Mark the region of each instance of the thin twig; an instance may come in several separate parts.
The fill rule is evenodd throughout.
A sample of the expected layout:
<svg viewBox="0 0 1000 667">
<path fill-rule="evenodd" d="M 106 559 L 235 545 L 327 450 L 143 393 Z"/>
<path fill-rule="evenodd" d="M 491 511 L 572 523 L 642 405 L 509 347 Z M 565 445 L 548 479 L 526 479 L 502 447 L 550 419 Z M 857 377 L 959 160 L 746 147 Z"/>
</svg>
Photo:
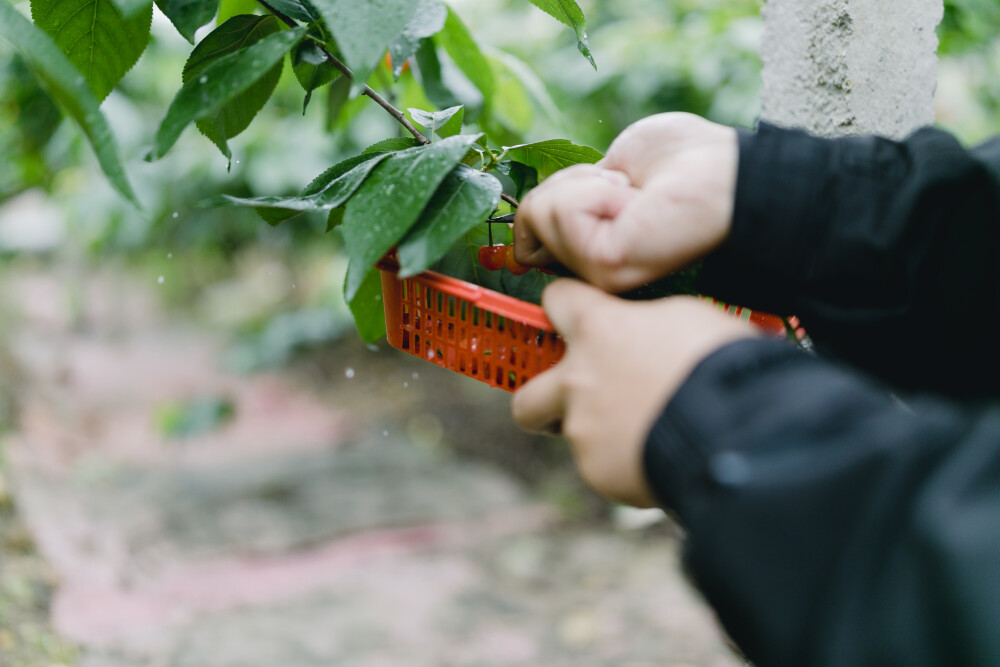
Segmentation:
<svg viewBox="0 0 1000 667">
<path fill-rule="evenodd" d="M 363 94 L 367 96 L 391 115 L 422 145 L 428 145 L 432 142 L 422 133 L 406 118 L 404 113 L 367 85 L 363 86 Z M 348 66 L 328 50 L 326 46 L 319 44 L 320 48 L 329 62 L 345 76 L 353 81 L 355 76 Z M 297 23 L 291 18 L 272 7 L 264 0 L 258 0 L 258 3 L 274 16 L 292 28 L 298 27 Z M 515 208 L 520 205 L 514 197 L 502 192 L 501 198 Z"/>
<path fill-rule="evenodd" d="M 430 140 L 407 120 L 403 112 L 395 107 L 367 85 L 363 85 L 363 93 L 384 109 L 391 115 L 422 145 L 430 145 Z M 353 73 L 348 66 L 335 56 L 323 45 L 319 44 L 320 48 L 329 62 L 345 76 L 353 81 L 355 78 Z M 259 4 L 277 18 L 292 28 L 298 27 L 297 23 L 291 18 L 270 6 L 265 0 L 258 0 Z"/>
</svg>

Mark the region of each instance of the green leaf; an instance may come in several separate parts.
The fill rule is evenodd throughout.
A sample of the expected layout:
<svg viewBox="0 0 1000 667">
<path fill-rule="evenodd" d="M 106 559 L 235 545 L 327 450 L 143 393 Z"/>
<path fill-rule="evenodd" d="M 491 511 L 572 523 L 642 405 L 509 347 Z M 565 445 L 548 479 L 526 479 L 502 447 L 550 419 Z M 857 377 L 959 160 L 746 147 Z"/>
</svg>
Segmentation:
<svg viewBox="0 0 1000 667">
<path fill-rule="evenodd" d="M 468 30 L 459 17 L 449 8 L 447 18 L 444 29 L 435 36 L 434 41 L 441 46 L 463 73 L 476 87 L 483 96 L 485 106 L 489 107 L 494 94 L 495 83 L 492 69 L 489 62 Z"/>
<path fill-rule="evenodd" d="M 21 52 L 26 61 L 39 77 L 47 91 L 78 124 L 92 146 L 101 167 L 113 187 L 137 207 L 141 207 L 127 178 L 118 153 L 118 148 L 107 121 L 100 111 L 98 102 L 85 80 L 50 37 L 43 31 L 35 26 L 7 2 L 0 2 L 0 34 Z"/>
<path fill-rule="evenodd" d="M 363 153 L 380 152 L 390 152 L 402 150 L 421 145 L 416 139 L 411 137 L 392 137 L 380 141 L 366 148 Z"/>
<path fill-rule="evenodd" d="M 518 135 L 523 135 L 531 128 L 534 120 L 534 111 L 531 101 L 524 86 L 519 78 L 501 61 L 495 58 L 489 58 L 496 83 L 496 97 L 491 111 L 493 118 L 510 131 Z"/>
<path fill-rule="evenodd" d="M 229 19 L 237 15 L 254 13 L 259 6 L 256 0 L 220 0 L 218 14 L 216 22 L 219 26 Z"/>
<path fill-rule="evenodd" d="M 503 162 L 498 164 L 497 169 L 509 176 L 514 185 L 516 190 L 515 195 L 520 200 L 524 195 L 538 184 L 538 176 L 537 171 L 533 168 L 518 162 Z"/>
<path fill-rule="evenodd" d="M 197 30 L 214 19 L 219 7 L 219 0 L 156 0 L 156 5 L 160 10 L 172 23 L 181 35 L 190 42 L 194 44 L 194 37 Z M 124 0 L 116 0 L 120 3 Z"/>
<path fill-rule="evenodd" d="M 362 339 L 367 343 L 374 343 L 384 336 L 386 332 L 386 326 L 381 285 L 381 273 L 378 269 L 370 268 L 353 298 L 349 300 L 349 306 L 359 333 Z"/>
<path fill-rule="evenodd" d="M 303 104 L 303 115 L 311 98 L 313 90 L 327 84 L 343 74 L 329 62 L 325 54 L 317 43 L 307 39 L 297 46 L 292 56 L 293 71 L 300 84 L 306 92 Z"/>
<path fill-rule="evenodd" d="M 407 26 L 389 45 L 389 51 L 393 65 L 393 75 L 397 81 L 400 76 L 404 65 L 407 60 L 416 54 L 422 39 L 431 37 L 443 29 L 447 15 L 447 10 L 441 0 L 419 0 L 415 15 Z"/>
<path fill-rule="evenodd" d="M 351 81 L 346 77 L 341 77 L 333 82 L 327 89 L 326 119 L 325 125 L 326 131 L 331 131 L 340 125 L 349 122 L 354 116 L 353 106 L 352 102 L 357 103 L 365 101 L 360 99 L 350 100 L 349 96 Z"/>
<path fill-rule="evenodd" d="M 346 294 L 349 301 L 354 297 L 370 267 L 393 245 L 399 241 L 414 224 L 440 184 L 464 156 L 470 145 L 478 139 L 480 135 L 461 135 L 447 138 L 433 144 L 409 149 L 392 154 L 364 183 L 347 203 L 342 229 L 346 248 L 350 261 L 347 277 Z"/>
<path fill-rule="evenodd" d="M 440 108 L 446 108 L 460 105 L 472 109 L 476 109 L 482 106 L 482 96 L 471 84 L 466 83 L 468 90 L 454 90 L 445 82 L 444 71 L 433 40 L 425 39 L 421 43 L 416 54 L 416 61 L 423 90 L 431 103 Z M 468 99 L 468 93 L 475 93 L 475 99 Z"/>
<path fill-rule="evenodd" d="M 300 193 L 300 198 L 312 198 L 331 188 L 334 182 L 355 168 L 370 160 L 377 158 L 379 154 L 363 154 L 358 156 L 354 156 L 332 166 L 314 179 Z M 316 207 L 311 209 L 298 210 L 277 206 L 255 206 L 255 212 L 270 225 L 275 226 L 285 221 L 301 215 L 306 210 L 320 210 L 330 207 L 315 199 Z M 352 194 L 370 171 L 383 158 L 378 158 L 364 173 L 344 178 L 353 178 L 360 177 L 354 186 L 344 193 L 344 200 Z M 337 208 L 333 210 L 342 210 L 342 203 L 333 203 Z"/>
<path fill-rule="evenodd" d="M 414 108 L 407 109 L 414 123 L 419 125 L 432 135 L 436 133 L 440 137 L 453 136 L 461 132 L 464 110 L 463 106 L 454 106 L 441 111 L 429 112 Z"/>
<path fill-rule="evenodd" d="M 423 272 L 446 254 L 450 247 L 476 225 L 482 223 L 497 206 L 502 190 L 501 184 L 494 176 L 461 165 L 449 173 L 415 224 L 399 244 L 398 255 L 400 266 L 399 276 L 404 278 Z"/>
<path fill-rule="evenodd" d="M 306 23 L 318 23 L 321 19 L 321 15 L 307 2 L 303 0 L 267 0 L 267 4 L 277 11 L 293 19 Z"/>
<path fill-rule="evenodd" d="M 587 38 L 585 16 L 575 0 L 531 0 L 532 3 L 561 22 L 575 30 L 578 42 L 578 49 L 596 70 L 596 64 L 593 58 Z"/>
<path fill-rule="evenodd" d="M 206 200 L 200 203 L 200 207 L 254 207 L 270 224 L 275 225 L 306 211 L 327 210 L 341 206 L 354 194 L 376 166 L 390 155 L 389 153 L 356 156 L 335 165 L 322 174 L 306 187 L 300 196 L 264 196 L 248 198 L 242 198 L 224 195 Z M 271 210 L 273 214 L 263 213 L 262 210 Z"/>
<path fill-rule="evenodd" d="M 152 12 L 152 4 L 130 19 L 125 19 L 111 0 L 31 0 L 31 9 L 33 20 L 37 26 L 48 33 L 78 71 L 83 74 L 98 101 L 102 101 L 135 63 L 149 42 Z"/>
<path fill-rule="evenodd" d="M 152 0 L 112 0 L 125 19 L 130 19 L 152 5 Z"/>
<path fill-rule="evenodd" d="M 328 217 L 326 231 L 328 233 L 341 225 L 343 221 L 345 210 L 344 205 L 330 210 Z"/>
<path fill-rule="evenodd" d="M 590 147 L 575 144 L 565 138 L 509 147 L 505 147 L 503 154 L 498 158 L 514 161 L 535 168 L 538 174 L 539 181 L 543 180 L 560 169 L 579 163 L 594 163 L 604 157 L 600 152 Z"/>
<path fill-rule="evenodd" d="M 412 0 L 314 0 L 312 4 L 321 16 L 343 55 L 346 64 L 353 71 L 352 95 L 358 94 L 363 88 L 364 84 L 386 52 L 389 43 L 406 28 L 414 17 L 417 6 Z"/>
<path fill-rule="evenodd" d="M 249 89 L 271 71 L 305 34 L 305 27 L 272 34 L 249 46 L 212 61 L 199 71 L 200 75 L 189 79 L 174 98 L 157 133 L 153 147 L 147 156 L 147 160 L 155 160 L 166 154 L 189 123 L 206 118 L 215 118 L 227 103 Z M 240 17 L 228 20 L 221 28 Z M 274 17 L 252 17 L 267 19 Z"/>
<path fill-rule="evenodd" d="M 274 16 L 240 15 L 230 19 L 203 39 L 192 52 L 182 72 L 182 81 L 187 85 L 193 80 L 206 78 L 205 70 L 214 63 L 247 48 L 263 39 L 280 31 L 280 24 Z M 255 82 L 228 100 L 212 115 L 197 119 L 196 124 L 199 130 L 214 143 L 227 158 L 232 156 L 226 141 L 244 131 L 270 97 L 281 75 L 283 59 L 279 58 L 277 63 L 272 63 Z M 251 61 L 250 66 L 254 65 L 258 61 Z"/>
</svg>

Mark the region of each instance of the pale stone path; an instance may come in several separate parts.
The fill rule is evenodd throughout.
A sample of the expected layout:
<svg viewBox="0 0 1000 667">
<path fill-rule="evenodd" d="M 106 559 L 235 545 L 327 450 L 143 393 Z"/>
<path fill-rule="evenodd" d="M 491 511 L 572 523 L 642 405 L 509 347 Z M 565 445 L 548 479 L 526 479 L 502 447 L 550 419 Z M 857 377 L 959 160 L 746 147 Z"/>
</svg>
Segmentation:
<svg viewBox="0 0 1000 667">
<path fill-rule="evenodd" d="M 285 374 L 232 375 L 219 368 L 222 341 L 211 333 L 167 318 L 148 291 L 96 278 L 81 289 L 85 326 L 73 326 L 64 315 L 67 285 L 45 274 L 25 274 L 4 284 L 7 306 L 20 312 L 9 344 L 25 376 L 18 432 L 6 441 L 9 474 L 19 510 L 41 552 L 59 575 L 51 612 L 56 632 L 80 646 L 79 667 L 475 666 L 500 665 L 574 666 L 737 665 L 710 618 L 678 571 L 678 544 L 664 532 L 644 533 L 561 527 L 557 510 L 534 499 L 515 478 L 489 465 L 422 443 L 420 423 L 405 415 L 421 392 L 439 391 L 468 396 L 461 410 L 483 410 L 483 425 L 507 420 L 505 395 L 387 352 L 373 355 L 348 342 L 353 372 L 320 396 Z M 225 395 L 235 405 L 235 418 L 222 428 L 186 440 L 168 439 L 154 425 L 162 404 L 197 395 Z M 424 378 L 405 394 L 378 385 L 388 362 Z M 446 434 L 447 439 L 513 437 L 467 428 Z"/>
</svg>

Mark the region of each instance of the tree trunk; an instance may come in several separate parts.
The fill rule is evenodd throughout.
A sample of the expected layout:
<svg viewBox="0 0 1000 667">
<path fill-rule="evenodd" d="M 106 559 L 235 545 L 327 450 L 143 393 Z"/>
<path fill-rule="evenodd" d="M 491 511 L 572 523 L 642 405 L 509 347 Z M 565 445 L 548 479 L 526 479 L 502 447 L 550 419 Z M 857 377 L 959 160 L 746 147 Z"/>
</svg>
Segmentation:
<svg viewBox="0 0 1000 667">
<path fill-rule="evenodd" d="M 943 0 L 766 0 L 761 55 L 763 66 L 762 119 L 781 125 L 799 127 L 824 136 L 871 133 L 900 138 L 934 121 L 933 102 L 936 83 L 938 42 L 935 30 L 943 15 Z"/>
</svg>

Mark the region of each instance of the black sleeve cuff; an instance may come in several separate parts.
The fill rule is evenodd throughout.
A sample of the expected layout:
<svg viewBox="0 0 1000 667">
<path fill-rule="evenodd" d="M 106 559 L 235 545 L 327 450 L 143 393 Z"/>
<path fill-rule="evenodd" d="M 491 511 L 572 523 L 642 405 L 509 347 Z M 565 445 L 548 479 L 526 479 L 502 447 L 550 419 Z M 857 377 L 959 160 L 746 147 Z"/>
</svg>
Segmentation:
<svg viewBox="0 0 1000 667">
<path fill-rule="evenodd" d="M 828 177 L 835 150 L 834 141 L 811 136 L 803 131 L 783 129 L 762 122 L 756 132 L 739 131 L 739 163 L 731 231 L 726 243 L 704 260 L 698 288 L 704 293 L 756 309 L 785 314 L 792 312 L 795 295 L 798 291 L 810 230 L 821 226 L 832 213 L 832 183 Z"/>
<path fill-rule="evenodd" d="M 745 421 L 772 398 L 757 388 L 751 397 L 738 390 L 749 376 L 754 376 L 780 365 L 801 360 L 804 354 L 786 341 L 773 339 L 746 339 L 722 347 L 701 362 L 670 401 L 650 430 L 643 453 L 644 470 L 652 491 L 663 507 L 675 511 L 685 523 L 697 512 L 699 503 L 705 499 L 703 488 L 722 488 L 739 483 L 742 457 L 736 453 L 740 443 L 730 442 L 739 429 L 733 426 Z"/>
</svg>

